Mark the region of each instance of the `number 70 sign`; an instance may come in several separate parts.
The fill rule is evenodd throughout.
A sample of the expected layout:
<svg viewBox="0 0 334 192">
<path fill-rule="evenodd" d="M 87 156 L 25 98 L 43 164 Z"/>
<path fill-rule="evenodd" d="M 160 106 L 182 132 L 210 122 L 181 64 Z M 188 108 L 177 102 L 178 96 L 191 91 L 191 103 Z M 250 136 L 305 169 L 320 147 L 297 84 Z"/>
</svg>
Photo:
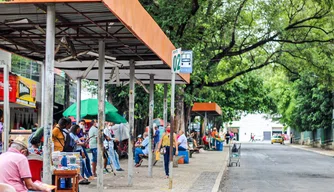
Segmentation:
<svg viewBox="0 0 334 192">
<path fill-rule="evenodd" d="M 192 51 L 182 51 L 180 47 L 179 49 L 173 50 L 172 53 L 172 73 L 191 73 L 192 71 Z"/>
</svg>

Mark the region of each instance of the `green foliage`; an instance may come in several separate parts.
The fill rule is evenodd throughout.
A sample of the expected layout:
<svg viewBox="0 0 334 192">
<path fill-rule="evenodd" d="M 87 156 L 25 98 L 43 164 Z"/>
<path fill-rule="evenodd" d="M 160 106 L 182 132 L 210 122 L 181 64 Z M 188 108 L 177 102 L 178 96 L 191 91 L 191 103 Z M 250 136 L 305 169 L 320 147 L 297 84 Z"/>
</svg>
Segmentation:
<svg viewBox="0 0 334 192">
<path fill-rule="evenodd" d="M 275 76 L 268 80 L 267 84 L 273 87 L 272 92 L 269 94 L 273 99 L 277 107 L 276 110 L 276 114 L 280 114 L 278 118 L 280 122 L 300 131 L 310 131 L 322 128 L 326 129 L 331 127 L 332 122 L 333 100 L 332 92 L 330 86 L 326 86 L 320 78 L 312 73 L 304 73 L 299 79 L 292 82 L 288 78 L 284 78 L 284 74 L 281 72 L 280 74 Z"/>
<path fill-rule="evenodd" d="M 158 0 L 141 0 L 141 2 L 173 42 L 175 46 L 194 50 L 194 71 L 191 77 L 191 83 L 185 87 L 185 102 L 190 107 L 194 101 L 208 101 L 217 102 L 223 109 L 224 121 L 229 121 L 238 115 L 241 111 L 252 112 L 265 112 L 270 110 L 278 113 L 282 122 L 292 125 L 295 120 L 295 110 L 300 104 L 300 93 L 295 91 L 296 87 L 295 82 L 300 78 L 300 74 L 312 73 L 319 77 L 316 83 L 328 85 L 328 80 L 332 78 L 333 68 L 334 12 L 332 0 L 275 0 L 269 1 L 259 0 L 188 0 L 180 1 Z M 268 87 L 268 78 L 278 83 Z M 255 71 L 268 66 L 268 69 L 253 73 Z M 271 69 L 280 74 L 271 73 Z"/>
</svg>

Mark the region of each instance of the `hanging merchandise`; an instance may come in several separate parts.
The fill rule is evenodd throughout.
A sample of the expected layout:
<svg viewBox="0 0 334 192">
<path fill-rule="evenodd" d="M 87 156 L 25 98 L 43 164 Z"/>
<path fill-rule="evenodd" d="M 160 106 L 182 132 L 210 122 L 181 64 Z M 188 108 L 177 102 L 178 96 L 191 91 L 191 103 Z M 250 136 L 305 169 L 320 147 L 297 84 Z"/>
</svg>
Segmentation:
<svg viewBox="0 0 334 192">
<path fill-rule="evenodd" d="M 30 116 L 30 128 L 32 129 L 34 125 L 33 118 L 33 112 Z"/>
<path fill-rule="evenodd" d="M 17 129 L 17 114 L 15 112 L 14 118 L 14 122 L 12 130 L 13 129 Z"/>
<path fill-rule="evenodd" d="M 27 115 L 23 114 L 23 122 L 22 126 L 25 130 L 27 127 L 27 125 L 26 116 Z"/>
<path fill-rule="evenodd" d="M 28 113 L 27 125 L 26 129 L 31 129 L 32 126 L 30 125 L 32 124 L 31 121 L 31 114 Z"/>
</svg>

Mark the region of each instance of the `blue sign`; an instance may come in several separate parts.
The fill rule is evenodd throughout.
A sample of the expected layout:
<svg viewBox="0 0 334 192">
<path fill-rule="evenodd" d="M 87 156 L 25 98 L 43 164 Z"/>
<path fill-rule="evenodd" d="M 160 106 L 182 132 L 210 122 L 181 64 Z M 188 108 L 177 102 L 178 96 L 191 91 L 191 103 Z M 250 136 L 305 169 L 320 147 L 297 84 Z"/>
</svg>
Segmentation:
<svg viewBox="0 0 334 192">
<path fill-rule="evenodd" d="M 191 51 L 182 51 L 181 58 L 180 73 L 192 73 L 192 68 L 193 52 Z"/>
</svg>

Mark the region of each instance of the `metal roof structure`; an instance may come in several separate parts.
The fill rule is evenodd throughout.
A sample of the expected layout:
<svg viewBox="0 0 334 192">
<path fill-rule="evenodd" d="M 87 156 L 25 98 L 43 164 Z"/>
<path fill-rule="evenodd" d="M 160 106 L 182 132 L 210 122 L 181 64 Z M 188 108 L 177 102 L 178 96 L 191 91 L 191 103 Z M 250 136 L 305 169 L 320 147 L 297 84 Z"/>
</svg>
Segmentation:
<svg viewBox="0 0 334 192">
<path fill-rule="evenodd" d="M 80 73 L 84 73 L 91 64 L 99 55 L 93 54 L 98 52 L 98 41 L 104 39 L 106 45 L 105 50 L 106 56 L 113 57 L 112 61 L 118 64 L 120 81 L 127 81 L 128 77 L 129 61 L 134 59 L 136 71 L 136 78 L 146 83 L 149 78 L 149 74 L 155 74 L 156 83 L 165 83 L 170 82 L 171 51 L 175 48 L 160 28 L 140 4 L 137 0 L 107 0 L 103 1 L 89 0 L 76 1 L 76 0 L 16 0 L 0 4 L 0 48 L 37 61 L 43 61 L 45 57 L 46 27 L 46 2 L 54 2 L 56 7 L 56 47 L 55 60 L 60 62 L 55 62 L 55 67 L 64 70 L 71 78 L 76 79 Z M 177 75 L 176 83 L 189 83 L 191 77 L 185 74 Z M 86 75 L 87 79 L 97 80 L 97 62 L 88 75 Z M 105 75 L 111 74 L 112 66 L 107 66 Z M 137 14 L 126 14 L 130 11 Z"/>
</svg>

